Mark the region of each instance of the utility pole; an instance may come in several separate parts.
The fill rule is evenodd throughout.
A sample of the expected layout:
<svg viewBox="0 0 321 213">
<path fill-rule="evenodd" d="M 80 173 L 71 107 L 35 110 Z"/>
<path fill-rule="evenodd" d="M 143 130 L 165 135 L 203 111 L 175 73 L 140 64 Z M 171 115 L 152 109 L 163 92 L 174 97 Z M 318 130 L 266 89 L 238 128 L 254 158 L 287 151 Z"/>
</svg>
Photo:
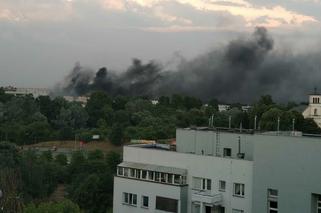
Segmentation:
<svg viewBox="0 0 321 213">
<path fill-rule="evenodd" d="M 292 123 L 292 130 L 294 134 L 295 128 L 295 118 L 293 118 Z"/>
<path fill-rule="evenodd" d="M 232 116 L 230 114 L 229 119 L 229 129 L 231 129 L 231 122 Z"/>
<path fill-rule="evenodd" d="M 254 130 L 256 130 L 257 124 L 257 115 L 255 115 L 254 120 Z"/>
<path fill-rule="evenodd" d="M 277 124 L 277 132 L 279 135 L 280 129 L 280 117 L 278 115 Z"/>
</svg>

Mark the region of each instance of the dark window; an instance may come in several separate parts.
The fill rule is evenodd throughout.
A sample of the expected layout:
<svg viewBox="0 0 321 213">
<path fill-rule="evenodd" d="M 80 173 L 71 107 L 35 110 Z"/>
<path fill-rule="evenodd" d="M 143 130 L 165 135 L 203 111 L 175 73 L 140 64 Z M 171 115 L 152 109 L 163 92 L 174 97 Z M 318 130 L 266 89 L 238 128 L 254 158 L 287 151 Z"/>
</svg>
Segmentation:
<svg viewBox="0 0 321 213">
<path fill-rule="evenodd" d="M 147 208 L 149 207 L 149 197 L 147 196 L 142 196 L 142 207 Z"/>
<path fill-rule="evenodd" d="M 224 148 L 223 151 L 223 156 L 226 157 L 231 157 L 232 153 L 232 152 L 231 148 Z"/>
<path fill-rule="evenodd" d="M 274 189 L 268 189 L 268 213 L 278 213 L 278 190 Z"/>
<path fill-rule="evenodd" d="M 157 196 L 156 199 L 156 209 L 158 210 L 170 212 L 175 213 L 179 212 L 178 211 L 178 200 L 168 198 L 160 197 Z"/>
<path fill-rule="evenodd" d="M 207 179 L 207 188 L 205 189 L 210 190 L 211 190 L 211 180 L 209 179 Z"/>
<path fill-rule="evenodd" d="M 225 191 L 226 189 L 226 182 L 221 180 L 219 182 L 219 190 L 221 191 Z"/>
<path fill-rule="evenodd" d="M 147 177 L 147 171 L 146 170 L 142 170 L 142 179 L 146 179 Z"/>
</svg>

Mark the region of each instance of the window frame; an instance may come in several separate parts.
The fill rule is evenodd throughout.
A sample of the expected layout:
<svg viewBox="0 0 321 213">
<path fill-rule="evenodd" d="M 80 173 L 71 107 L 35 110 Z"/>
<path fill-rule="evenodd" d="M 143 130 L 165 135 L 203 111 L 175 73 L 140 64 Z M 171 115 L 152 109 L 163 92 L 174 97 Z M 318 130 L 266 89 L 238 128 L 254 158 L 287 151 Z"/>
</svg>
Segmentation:
<svg viewBox="0 0 321 213">
<path fill-rule="evenodd" d="M 219 191 L 224 192 L 226 191 L 226 181 L 223 180 L 219 180 Z M 224 189 L 222 186 L 224 182 Z"/>
<path fill-rule="evenodd" d="M 141 207 L 147 209 L 149 208 L 149 197 L 145 195 L 142 195 L 141 202 Z M 144 198 L 147 198 L 147 206 L 144 205 Z"/>
<path fill-rule="evenodd" d="M 122 202 L 124 205 L 128 205 L 137 207 L 137 194 L 130 193 L 126 192 L 123 192 L 123 197 Z"/>
<path fill-rule="evenodd" d="M 232 157 L 232 148 L 225 147 L 224 149 L 223 147 L 223 157 Z M 226 155 L 226 153 L 229 153 L 229 155 Z"/>
<path fill-rule="evenodd" d="M 241 183 L 234 183 L 233 186 L 233 196 L 238 197 L 244 198 L 245 196 L 245 184 Z M 240 188 L 239 192 L 241 193 L 237 194 L 239 193 L 236 193 L 237 186 L 241 187 Z"/>
<path fill-rule="evenodd" d="M 269 213 L 273 212 L 271 213 L 278 213 L 279 211 L 278 204 L 278 200 L 279 194 L 278 190 L 270 188 L 268 188 L 267 191 L 267 212 Z M 276 203 L 276 207 L 272 207 L 271 204 L 272 203 Z"/>
<path fill-rule="evenodd" d="M 212 180 L 210 179 L 198 177 L 193 177 L 193 189 L 197 190 L 206 191 L 211 191 L 212 189 Z M 201 181 L 200 182 L 200 187 L 196 186 L 195 184 L 195 180 Z"/>
</svg>

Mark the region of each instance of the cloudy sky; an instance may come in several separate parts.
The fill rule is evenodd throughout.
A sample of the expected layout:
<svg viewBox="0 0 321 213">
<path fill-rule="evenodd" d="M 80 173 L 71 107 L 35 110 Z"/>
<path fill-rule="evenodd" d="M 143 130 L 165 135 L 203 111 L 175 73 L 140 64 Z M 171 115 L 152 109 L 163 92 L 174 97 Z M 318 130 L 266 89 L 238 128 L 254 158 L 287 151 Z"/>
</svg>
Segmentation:
<svg viewBox="0 0 321 213">
<path fill-rule="evenodd" d="M 154 59 L 164 64 L 170 64 L 178 57 L 192 58 L 213 48 L 218 48 L 228 41 L 252 32 L 255 26 L 266 26 L 280 44 L 294 50 L 305 51 L 320 44 L 321 26 L 321 0 L 172 0 L 0 0 L 0 86 L 13 85 L 31 87 L 48 87 L 54 85 L 66 75 L 76 62 L 94 69 L 105 66 L 112 70 L 123 71 L 131 62 L 132 58 L 139 58 L 145 61 Z"/>
</svg>

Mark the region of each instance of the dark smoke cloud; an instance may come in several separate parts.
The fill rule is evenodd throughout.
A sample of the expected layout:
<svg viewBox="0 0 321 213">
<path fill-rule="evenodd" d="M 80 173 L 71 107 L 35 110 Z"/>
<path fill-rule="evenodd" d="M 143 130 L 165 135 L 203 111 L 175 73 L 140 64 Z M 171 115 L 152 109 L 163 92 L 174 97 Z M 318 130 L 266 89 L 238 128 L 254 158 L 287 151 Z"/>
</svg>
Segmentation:
<svg viewBox="0 0 321 213">
<path fill-rule="evenodd" d="M 81 67 L 77 65 L 65 80 L 59 90 L 66 94 L 79 95 L 84 95 L 96 90 L 102 90 L 112 95 L 148 96 L 155 97 L 162 95 L 170 95 L 174 93 L 195 96 L 205 100 L 216 98 L 222 101 L 250 103 L 262 95 L 266 94 L 270 94 L 278 101 L 286 102 L 292 100 L 298 101 L 305 100 L 307 95 L 319 82 L 321 78 L 321 74 L 319 70 L 321 66 L 321 56 L 320 52 L 307 54 L 308 53 L 297 54 L 285 53 L 280 50 L 274 48 L 274 41 L 265 28 L 257 28 L 252 35 L 245 39 L 240 39 L 232 41 L 223 48 L 213 50 L 190 61 L 182 61 L 178 66 L 176 70 L 163 70 L 162 67 L 154 62 L 144 64 L 136 58 L 126 72 L 118 75 L 112 72 L 108 72 L 106 68 L 101 68 L 95 75 L 93 71 Z"/>
</svg>

